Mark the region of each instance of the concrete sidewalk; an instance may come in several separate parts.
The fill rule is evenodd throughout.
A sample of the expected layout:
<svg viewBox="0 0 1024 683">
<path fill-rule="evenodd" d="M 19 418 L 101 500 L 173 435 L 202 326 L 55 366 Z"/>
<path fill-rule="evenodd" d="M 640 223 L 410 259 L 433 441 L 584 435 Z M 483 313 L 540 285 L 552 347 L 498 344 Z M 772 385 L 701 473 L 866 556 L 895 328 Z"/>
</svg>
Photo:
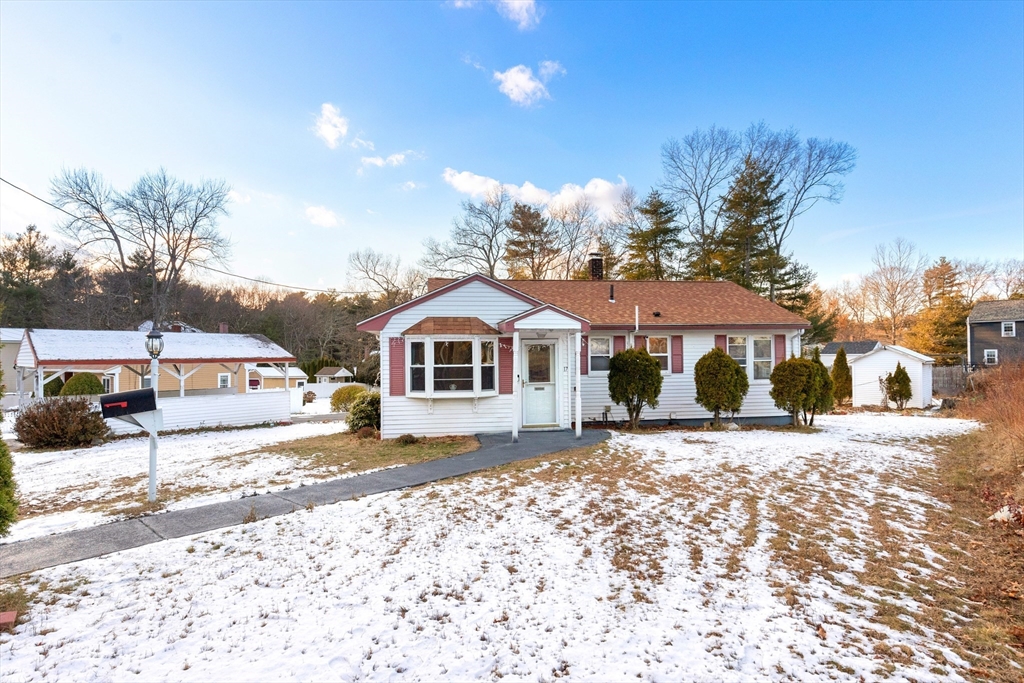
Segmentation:
<svg viewBox="0 0 1024 683">
<path fill-rule="evenodd" d="M 457 456 L 265 494 L 192 508 L 110 523 L 83 530 L 45 536 L 0 546 L 0 578 L 95 557 L 169 539 L 182 537 L 241 524 L 254 508 L 258 519 L 287 514 L 310 503 L 319 506 L 368 495 L 421 485 L 555 452 L 598 443 L 608 438 L 608 431 L 584 429 L 582 439 L 578 440 L 568 431 L 538 432 L 520 432 L 518 443 L 511 443 L 511 433 L 478 435 L 481 446 L 478 450 Z"/>
</svg>

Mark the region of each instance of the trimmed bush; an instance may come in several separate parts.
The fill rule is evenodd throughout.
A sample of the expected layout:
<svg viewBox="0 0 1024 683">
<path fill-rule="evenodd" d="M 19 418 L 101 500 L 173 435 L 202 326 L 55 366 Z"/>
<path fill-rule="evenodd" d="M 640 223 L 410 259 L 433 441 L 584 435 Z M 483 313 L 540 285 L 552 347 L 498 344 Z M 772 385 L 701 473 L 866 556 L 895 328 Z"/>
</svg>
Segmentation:
<svg viewBox="0 0 1024 683">
<path fill-rule="evenodd" d="M 43 394 L 44 397 L 54 397 L 59 396 L 64 386 L 63 378 L 58 377 L 51 380 L 44 385 Z"/>
<path fill-rule="evenodd" d="M 379 431 L 381 424 L 381 393 L 364 391 L 351 403 L 346 421 L 350 430 L 356 432 L 365 427 L 370 427 Z"/>
<path fill-rule="evenodd" d="M 15 432 L 19 440 L 29 447 L 48 448 L 78 447 L 91 445 L 94 440 L 105 438 L 109 430 L 100 413 L 94 410 L 90 401 L 82 397 L 61 397 L 36 403 L 21 411 L 15 423 Z"/>
<path fill-rule="evenodd" d="M 814 392 L 813 385 L 815 373 L 813 362 L 807 359 L 794 357 L 776 365 L 770 377 L 772 387 L 769 393 L 777 407 L 790 413 L 792 417 L 792 423 L 795 427 L 800 425 L 800 413 L 812 407 Z"/>
<path fill-rule="evenodd" d="M 0 537 L 7 536 L 10 532 L 10 528 L 17 518 L 18 503 L 15 493 L 15 485 L 13 475 L 13 465 L 9 449 L 4 441 L 0 440 Z"/>
<path fill-rule="evenodd" d="M 716 347 L 699 359 L 695 365 L 694 374 L 696 389 L 695 402 L 708 411 L 714 413 L 714 422 L 716 426 L 720 424 L 720 413 L 724 410 L 738 412 L 749 389 L 749 383 L 745 370 L 728 354 Z"/>
<path fill-rule="evenodd" d="M 315 392 L 311 391 L 305 391 L 303 394 L 303 405 L 307 404 L 312 403 L 316 400 L 317 396 Z"/>
<path fill-rule="evenodd" d="M 99 395 L 104 393 L 104 388 L 101 380 L 95 375 L 91 373 L 77 373 L 71 377 L 59 392 L 59 396 Z"/>
<path fill-rule="evenodd" d="M 361 428 L 356 431 L 356 437 L 360 439 L 369 439 L 377 437 L 377 430 L 370 426 L 366 426 Z"/>
<path fill-rule="evenodd" d="M 616 403 L 626 407 L 631 428 L 636 429 L 645 405 L 656 409 L 663 381 L 659 362 L 644 349 L 627 349 L 616 354 L 610 358 L 608 380 L 610 398 Z"/>
<path fill-rule="evenodd" d="M 815 348 L 811 361 L 814 366 L 814 374 L 812 380 L 813 391 L 810 402 L 810 419 L 808 423 L 806 412 L 804 418 L 809 426 L 814 426 L 815 414 L 831 412 L 835 406 L 834 391 L 834 384 L 828 370 L 821 361 L 819 349 Z"/>
<path fill-rule="evenodd" d="M 418 443 L 419 439 L 415 436 L 411 434 L 402 434 L 394 440 L 400 445 L 412 445 Z"/>
<path fill-rule="evenodd" d="M 910 377 L 905 368 L 897 361 L 897 365 L 893 373 L 888 374 L 886 378 L 886 399 L 895 403 L 897 410 L 903 410 L 912 397 L 912 390 Z"/>
<path fill-rule="evenodd" d="M 834 363 L 831 372 L 831 377 L 834 387 L 834 400 L 836 404 L 842 405 L 844 401 L 852 398 L 852 374 L 847 359 L 845 348 L 840 347 L 836 355 Z"/>
<path fill-rule="evenodd" d="M 359 385 L 354 385 L 350 384 L 341 387 L 333 392 L 331 398 L 331 410 L 334 412 L 348 411 L 353 403 L 361 394 L 366 393 L 365 388 Z"/>
</svg>

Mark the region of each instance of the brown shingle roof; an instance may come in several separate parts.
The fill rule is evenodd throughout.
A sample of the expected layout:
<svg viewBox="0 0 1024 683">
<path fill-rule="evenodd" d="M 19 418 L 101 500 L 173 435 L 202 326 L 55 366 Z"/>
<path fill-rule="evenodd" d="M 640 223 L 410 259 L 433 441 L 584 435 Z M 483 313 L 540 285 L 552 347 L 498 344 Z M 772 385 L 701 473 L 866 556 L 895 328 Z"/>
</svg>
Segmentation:
<svg viewBox="0 0 1024 683">
<path fill-rule="evenodd" d="M 501 280 L 500 282 L 529 296 L 554 305 L 584 318 L 593 326 L 634 326 L 635 306 L 639 306 L 640 326 L 678 325 L 699 326 L 718 326 L 771 325 L 785 327 L 809 327 L 808 321 L 732 282 L 720 281 L 534 280 Z M 433 278 L 428 281 L 428 291 L 432 291 L 454 280 Z M 610 288 L 614 286 L 615 303 L 609 300 Z"/>
<path fill-rule="evenodd" d="M 478 318 L 474 317 L 426 317 L 404 331 L 403 335 L 495 335 L 499 334 L 497 330 Z"/>
</svg>

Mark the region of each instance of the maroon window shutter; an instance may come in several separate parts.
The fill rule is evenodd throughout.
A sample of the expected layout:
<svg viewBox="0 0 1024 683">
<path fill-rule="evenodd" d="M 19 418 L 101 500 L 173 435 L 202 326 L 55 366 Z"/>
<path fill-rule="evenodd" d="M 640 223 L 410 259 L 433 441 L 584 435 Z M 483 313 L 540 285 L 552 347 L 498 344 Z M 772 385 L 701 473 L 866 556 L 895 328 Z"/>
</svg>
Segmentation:
<svg viewBox="0 0 1024 683">
<path fill-rule="evenodd" d="M 588 351 L 589 343 L 587 335 L 581 335 L 580 366 L 579 370 L 581 375 L 588 375 L 589 369 L 589 362 Z"/>
<path fill-rule="evenodd" d="M 786 359 L 786 335 L 775 335 L 775 364 L 783 363 Z"/>
<path fill-rule="evenodd" d="M 625 350 L 626 336 L 613 336 L 613 355 Z"/>
<path fill-rule="evenodd" d="M 389 342 L 389 392 L 391 396 L 403 396 L 406 394 L 405 385 L 405 379 L 406 375 L 405 368 L 405 341 L 404 337 L 390 337 Z"/>
<path fill-rule="evenodd" d="M 679 335 L 671 336 L 671 369 L 672 373 L 683 373 L 683 337 Z"/>
<path fill-rule="evenodd" d="M 715 335 L 715 346 L 723 351 L 727 352 L 727 335 Z"/>
<path fill-rule="evenodd" d="M 646 336 L 636 335 L 634 337 L 634 349 L 646 349 Z"/>
<path fill-rule="evenodd" d="M 513 338 L 509 337 L 503 337 L 498 339 L 498 362 L 499 382 L 498 384 L 499 394 L 509 394 L 513 393 Z"/>
</svg>

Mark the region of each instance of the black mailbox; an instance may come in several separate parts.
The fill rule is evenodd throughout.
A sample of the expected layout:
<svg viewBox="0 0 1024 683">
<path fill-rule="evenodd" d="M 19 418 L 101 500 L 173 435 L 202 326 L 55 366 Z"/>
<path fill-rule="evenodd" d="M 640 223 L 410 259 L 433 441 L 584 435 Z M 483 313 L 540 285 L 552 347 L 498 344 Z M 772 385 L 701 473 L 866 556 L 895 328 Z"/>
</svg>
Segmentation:
<svg viewBox="0 0 1024 683">
<path fill-rule="evenodd" d="M 156 400 L 155 393 L 152 388 L 137 390 L 101 395 L 100 400 L 103 418 L 112 418 L 146 412 L 156 411 Z"/>
</svg>

